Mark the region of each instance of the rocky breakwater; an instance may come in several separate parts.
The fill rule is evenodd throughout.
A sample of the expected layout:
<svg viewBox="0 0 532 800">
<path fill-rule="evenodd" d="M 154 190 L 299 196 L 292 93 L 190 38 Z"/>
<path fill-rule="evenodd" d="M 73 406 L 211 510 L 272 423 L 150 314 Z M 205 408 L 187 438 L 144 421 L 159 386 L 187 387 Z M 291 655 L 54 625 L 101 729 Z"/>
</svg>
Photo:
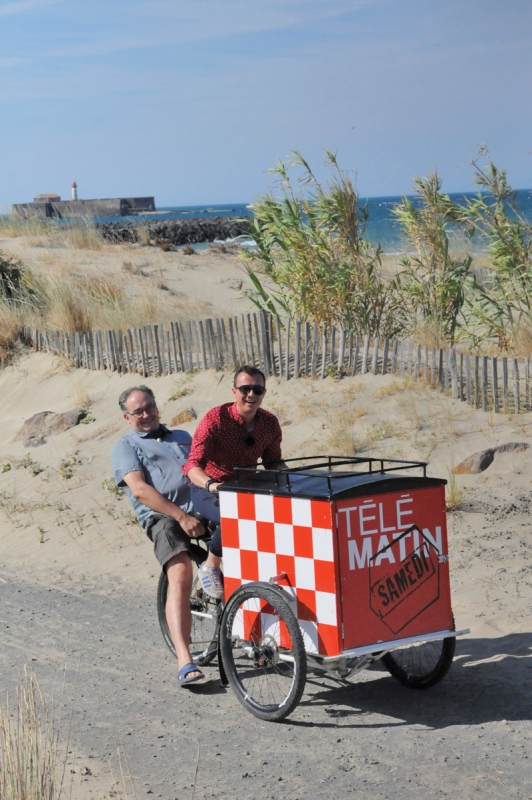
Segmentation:
<svg viewBox="0 0 532 800">
<path fill-rule="evenodd" d="M 249 234 L 251 229 L 251 220 L 247 218 L 224 217 L 139 221 L 124 221 L 97 223 L 97 227 L 106 240 L 116 243 L 126 242 L 133 243 L 141 243 L 157 245 L 165 244 L 175 246 L 205 242 L 211 242 L 217 239 L 223 240 Z"/>
</svg>

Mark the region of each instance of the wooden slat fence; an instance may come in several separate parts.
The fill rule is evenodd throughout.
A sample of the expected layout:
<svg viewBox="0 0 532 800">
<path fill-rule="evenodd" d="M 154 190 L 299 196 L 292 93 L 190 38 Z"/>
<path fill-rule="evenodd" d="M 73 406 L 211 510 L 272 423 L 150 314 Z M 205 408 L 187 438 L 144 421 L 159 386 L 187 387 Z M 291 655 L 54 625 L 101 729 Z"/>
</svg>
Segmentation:
<svg viewBox="0 0 532 800">
<path fill-rule="evenodd" d="M 375 338 L 309 323 L 257 312 L 224 319 L 194 320 L 155 324 L 129 329 L 70 333 L 24 329 L 24 335 L 37 351 L 46 351 L 69 358 L 77 368 L 114 371 L 123 374 L 138 374 L 144 377 L 195 372 L 200 370 L 233 371 L 243 364 L 254 364 L 268 375 L 290 380 L 297 377 L 323 378 L 337 375 L 391 374 L 424 382 L 444 394 L 487 412 L 521 413 L 532 409 L 532 359 L 498 358 L 426 347 L 413 342 Z"/>
</svg>

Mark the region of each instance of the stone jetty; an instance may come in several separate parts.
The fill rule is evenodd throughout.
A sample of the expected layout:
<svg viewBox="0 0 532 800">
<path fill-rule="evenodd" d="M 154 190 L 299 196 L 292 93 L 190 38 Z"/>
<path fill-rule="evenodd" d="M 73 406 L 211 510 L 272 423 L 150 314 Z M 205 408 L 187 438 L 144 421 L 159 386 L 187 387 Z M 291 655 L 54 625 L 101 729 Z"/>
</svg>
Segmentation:
<svg viewBox="0 0 532 800">
<path fill-rule="evenodd" d="M 223 217 L 218 217 L 139 221 L 121 221 L 96 223 L 97 227 L 105 239 L 115 243 L 126 242 L 134 243 L 145 242 L 147 237 L 150 243 L 157 244 L 166 243 L 175 246 L 205 242 L 211 242 L 217 239 L 223 240 L 249 234 L 251 229 L 251 218 Z"/>
</svg>

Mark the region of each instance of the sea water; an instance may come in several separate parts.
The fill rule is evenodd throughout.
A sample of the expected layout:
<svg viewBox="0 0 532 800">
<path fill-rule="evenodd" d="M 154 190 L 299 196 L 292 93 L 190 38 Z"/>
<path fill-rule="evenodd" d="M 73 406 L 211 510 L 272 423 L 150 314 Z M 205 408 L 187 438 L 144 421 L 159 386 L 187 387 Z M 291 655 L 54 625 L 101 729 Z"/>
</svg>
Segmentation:
<svg viewBox="0 0 532 800">
<path fill-rule="evenodd" d="M 393 214 L 393 208 L 403 199 L 398 196 L 361 198 L 360 203 L 367 208 L 368 216 L 366 231 L 366 237 L 375 247 L 379 244 L 385 253 L 396 254 L 404 251 L 406 246 L 402 235 L 401 228 Z M 129 218 L 135 220 L 176 219 L 205 218 L 218 216 L 225 217 L 250 217 L 254 215 L 250 204 L 242 203 L 233 204 L 190 206 L 179 206 L 161 207 L 154 213 Z M 532 222 L 532 190 L 517 190 L 517 203 L 520 213 L 528 220 Z M 462 193 L 460 194 L 450 194 L 451 199 L 458 203 L 462 203 L 475 197 L 475 193 Z M 416 206 L 418 202 L 417 197 L 410 197 Z M 108 220 L 117 222 L 116 217 Z M 453 233 L 451 228 L 451 238 L 453 238 Z"/>
</svg>

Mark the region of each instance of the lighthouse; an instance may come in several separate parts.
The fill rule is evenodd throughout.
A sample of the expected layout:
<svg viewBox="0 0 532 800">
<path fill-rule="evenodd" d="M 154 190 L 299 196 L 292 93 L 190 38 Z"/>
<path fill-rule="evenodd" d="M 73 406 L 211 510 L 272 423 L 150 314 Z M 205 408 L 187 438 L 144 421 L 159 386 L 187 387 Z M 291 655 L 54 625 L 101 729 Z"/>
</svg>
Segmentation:
<svg viewBox="0 0 532 800">
<path fill-rule="evenodd" d="M 78 200 L 77 191 L 77 183 L 74 181 L 71 186 L 72 194 L 72 200 L 76 201 Z"/>
</svg>

